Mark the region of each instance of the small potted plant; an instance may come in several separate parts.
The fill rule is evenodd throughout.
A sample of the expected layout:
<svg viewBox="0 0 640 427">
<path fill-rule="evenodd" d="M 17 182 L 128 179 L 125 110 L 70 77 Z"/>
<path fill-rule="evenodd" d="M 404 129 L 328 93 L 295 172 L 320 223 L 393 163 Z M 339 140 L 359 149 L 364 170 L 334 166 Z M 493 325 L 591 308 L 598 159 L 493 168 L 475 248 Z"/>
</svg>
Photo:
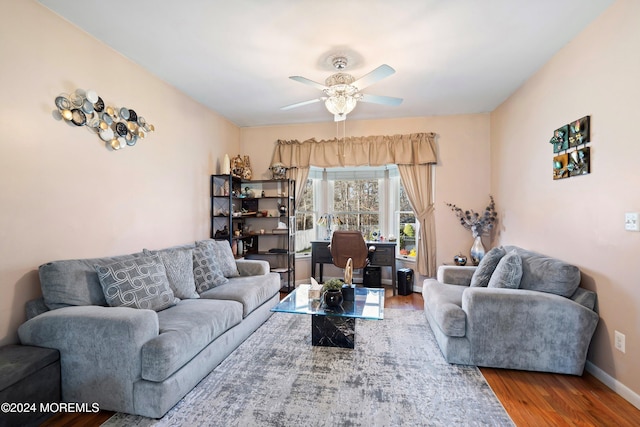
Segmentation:
<svg viewBox="0 0 640 427">
<path fill-rule="evenodd" d="M 343 298 L 342 291 L 343 281 L 339 279 L 330 279 L 324 282 L 322 289 L 324 302 L 327 306 L 332 307 L 338 307 L 343 302 Z"/>
</svg>

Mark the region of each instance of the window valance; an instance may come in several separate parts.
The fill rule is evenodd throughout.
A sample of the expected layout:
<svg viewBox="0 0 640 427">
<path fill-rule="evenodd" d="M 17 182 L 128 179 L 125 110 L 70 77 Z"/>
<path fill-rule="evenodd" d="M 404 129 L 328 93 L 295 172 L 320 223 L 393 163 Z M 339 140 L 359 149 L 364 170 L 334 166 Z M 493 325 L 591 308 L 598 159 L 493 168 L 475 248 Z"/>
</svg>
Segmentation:
<svg viewBox="0 0 640 427">
<path fill-rule="evenodd" d="M 297 140 L 277 140 L 272 163 L 281 163 L 290 168 L 306 168 L 310 166 L 327 167 L 364 166 L 362 165 L 379 166 L 389 164 L 406 165 L 437 164 L 435 145 L 435 133 L 415 133 L 402 135 L 355 137 L 317 141 L 313 138 L 301 142 Z"/>
</svg>

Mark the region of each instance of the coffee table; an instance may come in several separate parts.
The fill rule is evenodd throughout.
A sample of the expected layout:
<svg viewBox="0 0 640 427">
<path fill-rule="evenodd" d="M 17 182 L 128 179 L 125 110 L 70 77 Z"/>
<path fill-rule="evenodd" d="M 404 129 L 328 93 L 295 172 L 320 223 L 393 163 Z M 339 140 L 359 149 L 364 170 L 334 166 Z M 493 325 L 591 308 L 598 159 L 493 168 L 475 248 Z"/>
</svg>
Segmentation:
<svg viewBox="0 0 640 427">
<path fill-rule="evenodd" d="M 310 285 L 300 285 L 270 311 L 298 314 L 312 315 L 312 345 L 346 348 L 355 348 L 355 327 L 356 319 L 379 320 L 384 319 L 384 289 L 359 287 L 355 287 L 353 300 L 343 302 L 340 307 L 334 308 L 326 306 L 320 299 L 310 298 L 309 293 Z"/>
</svg>

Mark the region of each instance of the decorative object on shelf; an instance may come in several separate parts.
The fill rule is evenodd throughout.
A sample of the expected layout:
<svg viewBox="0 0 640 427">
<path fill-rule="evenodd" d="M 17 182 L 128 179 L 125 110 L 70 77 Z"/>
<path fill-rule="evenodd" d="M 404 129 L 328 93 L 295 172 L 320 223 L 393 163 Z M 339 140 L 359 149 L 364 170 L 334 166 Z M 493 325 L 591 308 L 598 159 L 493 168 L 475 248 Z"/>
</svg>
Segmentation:
<svg viewBox="0 0 640 427">
<path fill-rule="evenodd" d="M 446 203 L 456 215 L 459 219 L 462 226 L 467 229 L 470 229 L 474 238 L 474 242 L 471 248 L 470 254 L 474 265 L 478 265 L 485 253 L 484 247 L 482 243 L 481 236 L 487 233 L 492 229 L 497 217 L 494 200 L 490 195 L 490 203 L 485 209 L 482 215 L 471 210 L 463 210 L 454 204 Z"/>
<path fill-rule="evenodd" d="M 155 131 L 155 127 L 151 124 L 147 123 L 144 117 L 138 115 L 135 110 L 126 108 L 118 108 L 111 106 L 106 106 L 102 98 L 93 90 L 76 89 L 72 94 L 60 94 L 54 101 L 61 118 L 77 126 L 84 126 L 89 128 L 101 139 L 106 142 L 106 147 L 115 150 L 119 150 L 127 146 L 134 146 L 138 140 L 145 138 L 147 133 Z"/>
<path fill-rule="evenodd" d="M 549 142 L 553 145 L 553 151 L 555 155 L 553 159 L 553 179 L 556 180 L 579 175 L 585 175 L 590 173 L 590 147 L 584 145 L 590 143 L 590 116 L 584 116 L 554 131 L 554 135 Z"/>
<path fill-rule="evenodd" d="M 465 266 L 467 262 L 467 257 L 463 255 L 461 253 L 455 256 L 454 257 L 454 263 L 459 266 Z"/>
<path fill-rule="evenodd" d="M 229 237 L 229 229 L 227 225 L 226 224 L 223 228 L 223 229 L 216 230 L 214 237 L 216 239 L 228 239 Z"/>
<path fill-rule="evenodd" d="M 224 158 L 221 165 L 221 174 L 230 174 L 231 172 L 230 159 L 228 154 L 225 154 Z"/>
<path fill-rule="evenodd" d="M 282 163 L 275 163 L 269 168 L 272 174 L 272 179 L 286 179 L 286 175 L 287 169 Z"/>
<path fill-rule="evenodd" d="M 250 164 L 249 156 L 245 155 L 244 157 L 243 164 L 244 167 L 242 177 L 246 180 L 250 180 L 252 177 L 252 172 Z"/>
<path fill-rule="evenodd" d="M 243 193 L 244 197 L 251 198 L 255 198 L 255 192 L 249 187 L 245 187 Z"/>
<path fill-rule="evenodd" d="M 238 155 L 231 160 L 230 166 L 231 170 L 231 174 L 236 177 L 242 178 L 243 177 L 244 169 L 244 162 L 239 153 Z"/>
</svg>

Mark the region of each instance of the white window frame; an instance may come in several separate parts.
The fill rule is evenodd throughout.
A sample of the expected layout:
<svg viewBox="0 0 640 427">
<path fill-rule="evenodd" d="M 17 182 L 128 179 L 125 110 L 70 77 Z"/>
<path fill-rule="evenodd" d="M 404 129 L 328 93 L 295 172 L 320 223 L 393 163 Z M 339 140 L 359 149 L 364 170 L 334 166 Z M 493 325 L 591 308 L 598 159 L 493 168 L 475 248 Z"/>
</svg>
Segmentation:
<svg viewBox="0 0 640 427">
<path fill-rule="evenodd" d="M 396 258 L 408 261 L 415 261 L 415 257 L 399 254 L 399 195 L 400 177 L 395 164 L 387 167 L 377 168 L 367 167 L 363 173 L 363 168 L 340 168 L 322 169 L 312 167 L 308 178 L 313 180 L 314 204 L 314 214 L 315 234 L 317 240 L 325 240 L 326 228 L 317 224 L 322 215 L 332 212 L 333 198 L 333 186 L 330 181 L 334 179 L 343 179 L 351 173 L 355 179 L 367 179 L 378 178 L 380 199 L 379 207 L 380 229 L 381 234 L 387 240 L 390 233 L 394 234 L 396 239 Z M 418 238 L 419 224 L 415 223 L 416 235 L 416 248 Z M 308 252 L 296 255 L 302 257 L 309 256 Z M 370 173 L 369 178 L 366 173 Z"/>
</svg>

